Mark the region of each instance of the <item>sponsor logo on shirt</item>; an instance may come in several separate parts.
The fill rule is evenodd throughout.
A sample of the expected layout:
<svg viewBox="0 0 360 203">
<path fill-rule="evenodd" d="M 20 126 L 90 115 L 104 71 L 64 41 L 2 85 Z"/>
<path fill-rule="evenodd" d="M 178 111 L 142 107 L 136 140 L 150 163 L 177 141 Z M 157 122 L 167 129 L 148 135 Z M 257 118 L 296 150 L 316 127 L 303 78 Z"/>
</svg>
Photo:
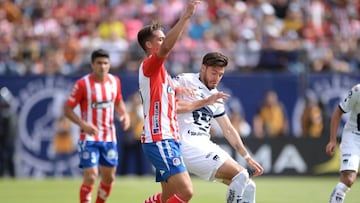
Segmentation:
<svg viewBox="0 0 360 203">
<path fill-rule="evenodd" d="M 152 117 L 152 130 L 153 134 L 159 134 L 161 133 L 160 128 L 159 113 L 160 115 L 160 106 L 159 102 L 155 102 L 154 105 L 154 115 Z"/>
<path fill-rule="evenodd" d="M 91 104 L 92 109 L 93 108 L 100 109 L 108 108 L 112 106 L 112 101 L 106 101 L 104 102 L 96 102 Z"/>
</svg>

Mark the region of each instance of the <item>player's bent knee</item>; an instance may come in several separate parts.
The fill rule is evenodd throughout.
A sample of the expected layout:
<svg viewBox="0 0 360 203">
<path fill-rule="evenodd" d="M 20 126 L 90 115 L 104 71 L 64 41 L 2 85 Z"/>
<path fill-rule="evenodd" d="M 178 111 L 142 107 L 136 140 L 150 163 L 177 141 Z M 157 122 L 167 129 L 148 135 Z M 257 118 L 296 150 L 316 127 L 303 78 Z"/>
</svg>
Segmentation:
<svg viewBox="0 0 360 203">
<path fill-rule="evenodd" d="M 249 175 L 247 171 L 245 170 L 243 170 L 239 172 L 236 176 L 232 178 L 232 183 L 231 181 L 230 187 L 237 188 L 241 190 L 244 190 L 246 186 L 246 185 L 250 179 L 249 180 Z"/>
<path fill-rule="evenodd" d="M 180 195 L 183 199 L 187 200 L 190 200 L 192 197 L 194 193 L 193 189 L 190 187 L 186 187 L 188 188 L 184 188 L 180 191 Z"/>
<path fill-rule="evenodd" d="M 247 170 L 244 169 L 240 171 L 236 176 L 232 178 L 232 181 L 241 181 L 248 182 L 246 181 L 250 180 L 249 177 L 249 172 L 248 174 Z"/>
<path fill-rule="evenodd" d="M 92 175 L 87 175 L 89 176 L 84 176 L 84 183 L 88 185 L 92 185 L 95 184 L 97 177 L 98 176 Z"/>
<path fill-rule="evenodd" d="M 341 178 L 340 176 L 341 182 L 343 182 L 347 187 L 351 187 L 355 181 L 357 175 L 355 171 L 350 171 L 346 170 L 348 171 L 342 171 L 341 174 Z"/>
</svg>

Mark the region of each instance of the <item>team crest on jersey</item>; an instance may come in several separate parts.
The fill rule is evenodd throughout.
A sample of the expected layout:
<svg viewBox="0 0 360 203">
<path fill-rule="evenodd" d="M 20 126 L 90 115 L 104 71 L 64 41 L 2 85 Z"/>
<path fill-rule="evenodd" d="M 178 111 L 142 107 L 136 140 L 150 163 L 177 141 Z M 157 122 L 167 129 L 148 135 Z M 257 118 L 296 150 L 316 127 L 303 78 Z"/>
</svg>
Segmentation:
<svg viewBox="0 0 360 203">
<path fill-rule="evenodd" d="M 175 94 L 175 92 L 172 86 L 168 85 L 167 88 L 167 93 L 171 94 Z"/>
</svg>

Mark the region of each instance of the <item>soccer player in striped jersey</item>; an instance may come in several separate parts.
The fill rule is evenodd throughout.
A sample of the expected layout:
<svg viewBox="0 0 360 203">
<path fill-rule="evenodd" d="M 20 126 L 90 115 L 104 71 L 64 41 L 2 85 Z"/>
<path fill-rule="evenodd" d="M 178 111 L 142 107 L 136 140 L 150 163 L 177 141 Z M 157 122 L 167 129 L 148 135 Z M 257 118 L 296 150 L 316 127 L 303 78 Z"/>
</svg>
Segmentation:
<svg viewBox="0 0 360 203">
<path fill-rule="evenodd" d="M 156 182 L 160 182 L 162 187 L 162 194 L 154 195 L 155 201 L 166 203 L 186 203 L 192 198 L 193 192 L 193 186 L 189 175 L 183 162 L 182 154 L 180 150 L 179 134 L 176 111 L 176 89 L 170 76 L 164 66 L 166 58 L 184 30 L 200 1 L 196 0 L 189 0 L 186 10 L 173 27 L 169 31 L 166 36 L 159 24 L 155 23 L 146 26 L 138 32 L 138 40 L 139 44 L 145 52 L 147 56 L 141 64 L 139 70 L 139 83 L 140 93 L 143 101 L 144 123 L 144 132 L 141 139 L 143 150 L 154 167 L 156 171 Z"/>
<path fill-rule="evenodd" d="M 122 123 L 124 130 L 128 129 L 130 125 L 130 119 L 123 100 L 120 79 L 116 76 L 109 73 L 110 65 L 109 53 L 102 49 L 92 51 L 91 58 L 91 63 L 92 73 L 86 75 L 76 81 L 68 98 L 64 107 L 64 113 L 69 119 L 80 127 L 81 131 L 79 139 L 79 152 L 80 162 L 79 167 L 83 169 L 83 182 L 80 188 L 80 203 L 90 203 L 92 191 L 100 170 L 101 177 L 96 199 L 96 203 L 104 203 L 109 195 L 115 178 L 116 170 L 118 163 L 118 154 L 116 136 L 114 121 L 115 117 L 114 112 L 117 112 Z M 73 109 L 79 104 L 81 114 L 79 117 Z"/>
<path fill-rule="evenodd" d="M 217 180 L 225 183 L 228 187 L 226 198 L 227 203 L 255 203 L 255 183 L 249 177 L 248 171 L 234 160 L 230 155 L 210 140 L 210 134 L 211 122 L 214 118 L 221 128 L 224 136 L 238 153 L 243 156 L 247 163 L 254 171 L 254 176 L 258 176 L 263 173 L 263 169 L 248 153 L 238 133 L 232 125 L 225 111 L 223 99 L 219 99 L 219 102 L 217 102 L 197 108 L 190 109 L 186 112 L 178 112 L 178 120 L 182 145 L 181 148 L 185 164 L 190 172 L 206 180 L 211 181 Z M 228 62 L 228 58 L 219 52 L 209 52 L 203 58 L 200 73 L 186 73 L 178 75 L 175 80 L 178 86 L 191 88 L 195 89 L 195 96 L 191 97 L 183 97 L 179 98 L 178 105 L 179 110 L 183 111 L 184 106 L 189 106 L 188 103 L 205 98 L 218 93 L 217 87 L 223 76 Z"/>
<path fill-rule="evenodd" d="M 347 97 L 339 103 L 339 104 L 335 109 L 332 115 L 330 126 L 330 139 L 326 147 L 326 153 L 331 156 L 335 153 L 337 145 L 337 140 L 338 128 L 341 120 L 342 114 L 350 112 L 350 117 L 346 122 L 342 132 L 342 137 L 340 147 L 341 156 L 340 159 L 341 163 L 340 168 L 340 180 L 335 187 L 330 195 L 330 199 L 329 203 L 340 203 L 344 202 L 345 196 L 349 191 L 356 179 L 359 166 L 360 152 L 360 104 L 359 106 L 360 98 L 360 84 L 357 84 L 350 90 Z"/>
</svg>

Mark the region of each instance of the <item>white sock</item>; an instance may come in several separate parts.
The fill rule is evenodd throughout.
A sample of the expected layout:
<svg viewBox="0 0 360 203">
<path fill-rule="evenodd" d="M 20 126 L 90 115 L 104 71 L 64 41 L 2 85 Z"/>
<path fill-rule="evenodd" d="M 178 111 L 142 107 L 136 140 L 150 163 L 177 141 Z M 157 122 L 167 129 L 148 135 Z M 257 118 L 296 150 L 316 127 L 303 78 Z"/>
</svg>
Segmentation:
<svg viewBox="0 0 360 203">
<path fill-rule="evenodd" d="M 329 203 L 343 203 L 345 198 L 346 193 L 351 189 L 341 182 L 339 182 L 334 189 L 331 194 Z"/>
<path fill-rule="evenodd" d="M 243 195 L 243 201 L 242 199 L 241 203 L 255 203 L 256 201 L 255 195 L 256 193 L 256 185 L 254 181 L 250 179 L 249 180 L 246 185 Z"/>
<path fill-rule="evenodd" d="M 247 171 L 248 170 L 243 170 L 237 174 L 232 180 L 231 184 L 229 185 L 228 190 L 226 195 L 226 199 L 227 203 L 237 203 L 241 201 L 247 183 L 249 179 L 249 175 Z"/>
</svg>

